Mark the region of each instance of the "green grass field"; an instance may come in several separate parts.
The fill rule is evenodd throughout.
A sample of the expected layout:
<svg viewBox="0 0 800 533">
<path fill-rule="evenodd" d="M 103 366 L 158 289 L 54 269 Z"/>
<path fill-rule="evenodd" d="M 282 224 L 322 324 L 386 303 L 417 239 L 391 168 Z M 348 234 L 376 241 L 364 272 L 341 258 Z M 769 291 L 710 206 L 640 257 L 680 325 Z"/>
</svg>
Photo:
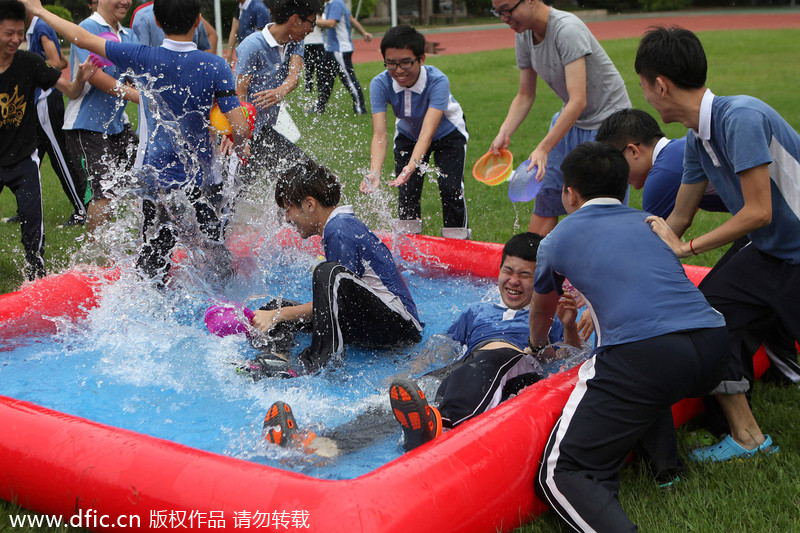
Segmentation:
<svg viewBox="0 0 800 533">
<path fill-rule="evenodd" d="M 797 388 L 759 382 L 754 394 L 754 413 L 764 429 L 782 448 L 779 456 L 753 462 L 718 465 L 692 465 L 682 482 L 672 492 L 659 491 L 650 478 L 633 467 L 624 468 L 620 500 L 642 531 L 661 532 L 687 531 L 698 532 L 765 531 L 784 532 L 800 530 L 800 460 L 797 443 L 800 439 L 800 424 L 796 419 L 800 397 Z M 488 187 L 471 178 L 471 164 L 488 149 L 516 92 L 518 80 L 513 49 L 460 56 L 429 57 L 427 61 L 449 75 L 453 94 L 465 110 L 470 136 L 465 179 L 470 222 L 476 240 L 501 242 L 526 228 L 533 204 L 513 205 L 507 200 L 507 186 Z M 800 83 L 800 69 L 795 67 L 800 30 L 712 32 L 701 34 L 710 61 L 708 87 L 719 94 L 751 94 L 774 106 L 796 129 L 800 130 L 800 103 L 796 89 Z M 326 116 L 305 116 L 301 111 L 309 100 L 300 86 L 289 101 L 290 110 L 303 135 L 300 145 L 321 162 L 329 166 L 343 179 L 346 202 L 354 204 L 357 213 L 378 227 L 386 223 L 386 212 L 396 208 L 396 192 L 385 189 L 378 196 L 365 197 L 358 192 L 358 184 L 368 163 L 371 118 L 352 116 L 350 100 L 338 84 Z M 58 271 L 71 263 L 70 255 L 82 245 L 83 229 L 55 229 L 72 211 L 46 161 L 42 169 L 49 271 Z M 522 162 L 545 132 L 559 103 L 548 87 L 541 85 L 535 107 L 513 139 L 510 147 L 517 162 Z M 0 224 L 0 293 L 15 290 L 21 283 L 22 256 L 17 225 Z M 638 39 L 623 39 L 602 43 L 624 77 L 634 106 L 653 112 L 643 100 L 632 65 Z M 427 234 L 440 235 L 441 211 L 435 180 L 429 179 L 424 191 L 423 214 Z M 522 532 L 568 531 L 551 512 L 519 530 Z M 686 238 L 704 233 L 724 221 L 724 215 L 700 213 Z M 365 92 L 372 77 L 383 67 L 377 63 L 355 66 Z M 13 196 L 7 191 L 0 196 L 0 216 L 10 216 L 16 211 Z M 7 514 L 19 512 L 12 505 L 0 505 L 0 531 L 11 531 Z M 713 265 L 721 254 L 721 250 L 691 258 L 693 264 Z M 686 131 L 678 124 L 663 128 L 669 137 L 682 136 Z M 691 444 L 690 428 L 681 428 L 680 441 L 685 448 Z M 639 208 L 641 201 L 639 192 L 633 192 L 631 204 Z M 391 170 L 392 158 L 387 156 L 386 174 Z M 263 209 L 275 209 L 267 197 Z"/>
</svg>

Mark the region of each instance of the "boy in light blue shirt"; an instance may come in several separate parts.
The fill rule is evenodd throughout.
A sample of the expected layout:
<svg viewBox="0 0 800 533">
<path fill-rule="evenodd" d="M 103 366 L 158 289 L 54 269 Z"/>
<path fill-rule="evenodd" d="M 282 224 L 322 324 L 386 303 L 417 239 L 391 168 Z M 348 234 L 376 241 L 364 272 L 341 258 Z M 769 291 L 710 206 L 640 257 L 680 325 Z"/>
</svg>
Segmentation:
<svg viewBox="0 0 800 533">
<path fill-rule="evenodd" d="M 131 28 L 136 35 L 140 43 L 150 46 L 159 46 L 163 43 L 165 36 L 163 29 L 157 24 L 153 11 L 153 1 L 141 5 L 134 12 L 131 18 Z M 205 20 L 201 18 L 201 22 L 195 31 L 193 39 L 198 49 L 211 53 L 215 53 L 216 49 L 211 44 Z M 214 38 L 216 42 L 216 33 L 214 33 Z"/>
<path fill-rule="evenodd" d="M 435 67 L 425 65 L 425 37 L 411 26 L 399 25 L 387 31 L 381 42 L 381 50 L 385 60 L 386 70 L 377 75 L 370 84 L 370 93 L 373 121 L 370 168 L 361 185 L 361 191 L 367 193 L 377 190 L 386 157 L 387 125 L 387 108 L 391 105 L 395 118 L 396 131 L 394 136 L 395 178 L 389 185 L 399 187 L 399 218 L 398 229 L 412 233 L 422 233 L 421 196 L 425 171 L 418 167 L 428 164 L 433 153 L 443 212 L 442 236 L 463 239 L 470 238 L 463 180 L 468 135 L 462 108 L 451 94 L 448 77 Z"/>
<path fill-rule="evenodd" d="M 320 8 L 318 0 L 299 0 L 293 1 L 277 0 L 273 12 L 275 22 L 246 38 L 237 49 L 237 92 L 256 107 L 257 113 L 251 148 L 252 152 L 245 175 L 245 183 L 251 183 L 257 177 L 257 173 L 265 168 L 270 175 L 279 175 L 286 169 L 300 161 L 310 159 L 305 153 L 288 139 L 274 129 L 283 100 L 297 87 L 303 66 L 303 38 L 312 32 L 316 22 L 316 14 Z"/>
<path fill-rule="evenodd" d="M 74 164 L 82 164 L 92 196 L 87 207 L 87 232 L 91 234 L 110 218 L 110 202 L 115 184 L 113 180 L 115 175 L 132 167 L 138 140 L 130 125 L 125 111 L 127 102 L 139 103 L 139 94 L 133 86 L 121 80 L 123 71 L 115 65 L 109 64 L 96 72 L 87 85 L 85 91 L 79 98 L 70 100 L 66 106 L 64 126 L 68 153 Z M 79 25 L 94 35 L 99 35 L 125 43 L 139 43 L 131 29 L 122 26 L 120 22 L 126 15 L 129 7 L 118 3 L 114 0 L 99 0 L 96 11 Z M 78 66 L 88 58 L 90 52 L 72 43 L 70 51 L 72 77 L 75 77 Z"/>
<path fill-rule="evenodd" d="M 653 229 L 680 258 L 706 252 L 747 236 L 751 241 L 703 282 L 701 288 L 709 303 L 724 315 L 731 335 L 731 351 L 728 371 L 713 393 L 727 420 L 731 432 L 716 444 L 692 451 L 691 458 L 701 461 L 724 461 L 778 451 L 770 437 L 762 432 L 752 413 L 746 394 L 754 378 L 752 357 L 760 342 L 770 339 L 763 332 L 764 324 L 778 324 L 796 340 L 800 339 L 800 314 L 797 302 L 800 297 L 800 183 L 800 136 L 776 111 L 760 100 L 747 96 L 716 96 L 706 88 L 707 59 L 700 40 L 691 31 L 681 28 L 655 28 L 644 36 L 640 43 L 635 62 L 645 100 L 655 108 L 665 123 L 680 122 L 690 130 L 687 136 L 683 177 L 673 212 L 667 220 L 654 217 L 650 219 Z M 680 238 L 691 224 L 702 194 L 710 181 L 733 216 L 714 230 L 684 242 Z"/>
<path fill-rule="evenodd" d="M 673 252 L 650 230 L 646 213 L 621 205 L 627 191 L 629 168 L 622 154 L 614 147 L 601 143 L 582 143 L 566 157 L 562 165 L 564 184 L 561 201 L 569 214 L 541 243 L 538 251 L 531 308 L 529 345 L 534 355 L 549 352 L 547 334 L 555 313 L 565 277 L 582 294 L 593 317 L 598 344 L 590 359 L 579 368 L 578 381 L 546 443 L 535 482 L 538 495 L 577 531 L 633 532 L 637 530 L 621 506 L 618 497 L 620 482 L 619 471 L 639 440 L 644 439 L 678 455 L 671 406 L 680 399 L 705 394 L 714 387 L 722 375 L 727 358 L 728 338 L 724 320 L 686 276 L 685 270 Z"/>
<path fill-rule="evenodd" d="M 324 30 L 325 57 L 320 68 L 319 89 L 318 102 L 311 108 L 312 112 L 323 113 L 332 92 L 335 79 L 338 74 L 346 90 L 350 93 L 353 100 L 353 107 L 356 114 L 366 114 L 365 100 L 361 86 L 355 74 L 352 61 L 353 45 L 351 37 L 351 27 L 355 27 L 362 35 L 367 43 L 372 40 L 372 35 L 366 31 L 352 14 L 342 0 L 329 0 L 325 5 L 324 18 L 317 20 L 317 25 Z"/>
</svg>

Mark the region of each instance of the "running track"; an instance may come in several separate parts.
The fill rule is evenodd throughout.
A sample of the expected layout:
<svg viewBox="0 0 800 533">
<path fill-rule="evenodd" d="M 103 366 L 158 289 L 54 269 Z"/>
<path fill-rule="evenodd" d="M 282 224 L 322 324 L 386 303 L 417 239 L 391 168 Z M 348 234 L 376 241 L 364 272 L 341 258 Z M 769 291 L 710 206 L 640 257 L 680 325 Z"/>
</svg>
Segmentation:
<svg viewBox="0 0 800 533">
<path fill-rule="evenodd" d="M 729 12 L 690 14 L 668 14 L 664 16 L 633 17 L 627 16 L 609 16 L 603 20 L 586 23 L 589 28 L 598 40 L 625 38 L 638 38 L 650 27 L 655 25 L 668 26 L 676 25 L 695 31 L 800 28 L 800 9 L 789 11 L 785 10 L 746 12 Z M 459 54 L 508 48 L 514 48 L 514 34 L 504 23 L 490 27 L 482 26 L 475 29 L 461 29 L 457 30 L 444 28 L 440 31 L 425 32 L 427 39 L 439 44 L 439 55 Z M 354 41 L 354 62 L 358 63 L 382 61 L 379 47 L 381 38 L 376 37 L 369 44 L 360 39 Z"/>
</svg>

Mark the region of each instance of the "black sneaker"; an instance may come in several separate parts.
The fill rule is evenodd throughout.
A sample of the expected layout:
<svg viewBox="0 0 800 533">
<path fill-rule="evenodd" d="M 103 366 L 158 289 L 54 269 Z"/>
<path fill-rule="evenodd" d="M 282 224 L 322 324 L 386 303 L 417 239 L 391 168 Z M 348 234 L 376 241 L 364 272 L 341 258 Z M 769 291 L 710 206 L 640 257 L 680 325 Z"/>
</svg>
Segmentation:
<svg viewBox="0 0 800 533">
<path fill-rule="evenodd" d="M 78 213 L 73 213 L 66 222 L 56 227 L 60 229 L 67 227 L 78 226 L 82 226 L 86 224 L 86 216 Z"/>
<path fill-rule="evenodd" d="M 263 423 L 262 435 L 268 442 L 282 446 L 286 446 L 297 429 L 297 425 L 290 406 L 281 401 L 277 401 L 268 410 Z"/>
<path fill-rule="evenodd" d="M 404 450 L 409 451 L 441 435 L 442 429 L 442 419 L 438 409 L 429 405 L 422 390 L 412 380 L 404 378 L 396 378 L 391 383 L 389 391 L 391 408 L 396 420 L 400 423 L 404 434 Z"/>
<path fill-rule="evenodd" d="M 250 376 L 254 381 L 258 381 L 264 378 L 276 377 L 281 378 L 292 378 L 298 375 L 290 366 L 288 359 L 285 355 L 274 353 L 257 356 L 254 360 L 243 363 L 236 364 L 236 369 L 237 373 L 246 374 Z"/>
<path fill-rule="evenodd" d="M 0 221 L 7 223 L 22 223 L 22 219 L 19 214 L 17 214 L 11 217 L 7 217 L 0 219 Z"/>
</svg>

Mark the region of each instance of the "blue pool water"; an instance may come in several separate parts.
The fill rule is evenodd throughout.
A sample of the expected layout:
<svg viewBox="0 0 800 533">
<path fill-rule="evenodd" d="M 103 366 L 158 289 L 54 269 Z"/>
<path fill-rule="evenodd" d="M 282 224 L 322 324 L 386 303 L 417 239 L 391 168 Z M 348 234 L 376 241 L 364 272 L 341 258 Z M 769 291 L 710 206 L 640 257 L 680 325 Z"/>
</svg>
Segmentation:
<svg viewBox="0 0 800 533">
<path fill-rule="evenodd" d="M 309 301 L 311 272 L 318 259 L 300 252 L 265 253 L 247 276 L 237 276 L 219 290 L 184 279 L 182 286 L 163 291 L 141 286 L 133 274 L 124 272 L 121 280 L 104 288 L 100 306 L 91 311 L 87 319 L 77 324 L 61 323 L 59 333 L 43 338 L 26 338 L 12 351 L 0 351 L 0 380 L 3 394 L 68 413 L 210 451 L 329 479 L 354 478 L 400 456 L 400 430 L 390 431 L 365 448 L 322 463 L 299 452 L 265 444 L 261 437 L 262 421 L 267 408 L 277 399 L 291 404 L 299 424 L 322 433 L 345 424 L 367 410 L 388 411 L 387 387 L 392 377 L 400 375 L 416 377 L 450 362 L 455 354 L 440 336 L 469 303 L 497 298 L 495 281 L 446 275 L 440 271 L 419 272 L 414 265 L 403 264 L 403 273 L 426 325 L 423 343 L 409 348 L 379 351 L 348 349 L 345 364 L 317 375 L 286 379 L 269 378 L 257 382 L 235 372 L 233 363 L 258 355 L 243 335 L 220 338 L 208 334 L 203 321 L 204 310 L 217 301 L 244 303 L 253 310 L 274 296 Z M 294 355 L 310 343 L 310 335 L 300 333 Z"/>
</svg>

